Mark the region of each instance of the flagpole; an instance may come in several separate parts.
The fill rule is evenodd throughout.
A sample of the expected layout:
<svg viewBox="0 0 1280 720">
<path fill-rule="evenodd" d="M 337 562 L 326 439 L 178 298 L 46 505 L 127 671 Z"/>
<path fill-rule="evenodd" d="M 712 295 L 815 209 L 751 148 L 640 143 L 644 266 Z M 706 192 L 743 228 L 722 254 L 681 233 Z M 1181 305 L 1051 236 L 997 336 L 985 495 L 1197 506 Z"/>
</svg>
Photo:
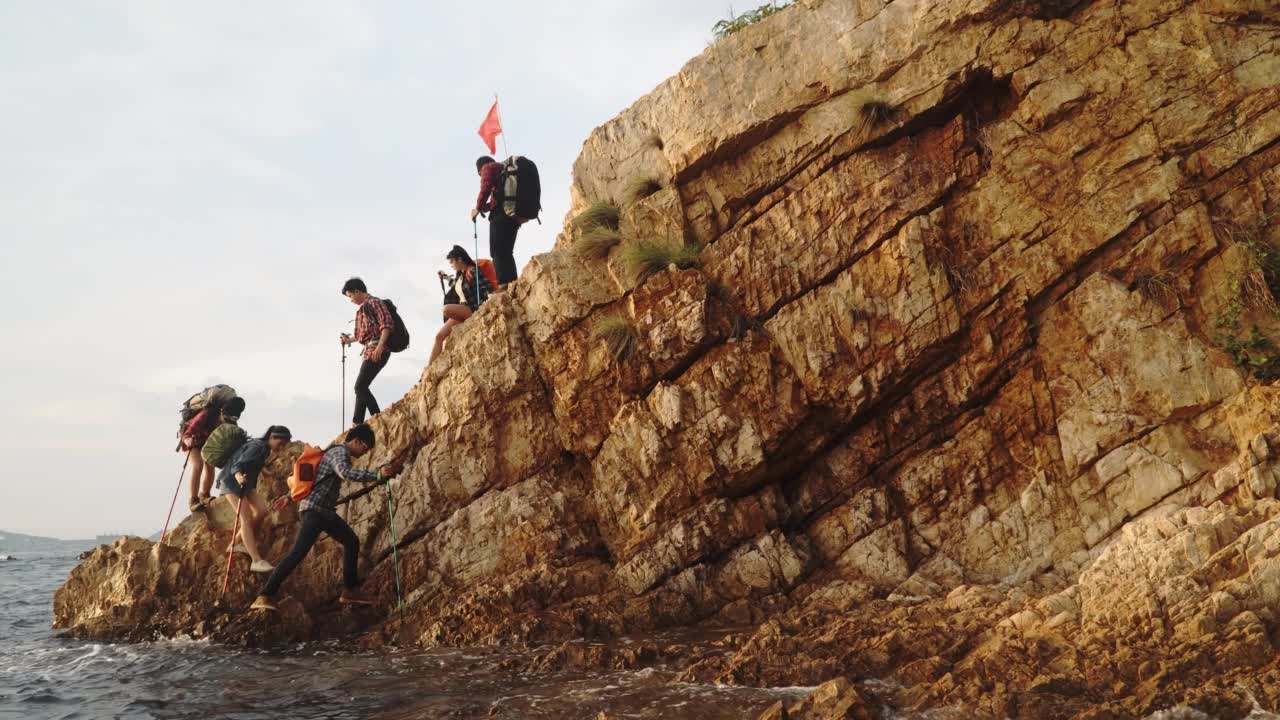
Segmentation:
<svg viewBox="0 0 1280 720">
<path fill-rule="evenodd" d="M 495 106 L 499 107 L 498 115 L 499 117 L 499 124 L 502 129 L 500 133 L 503 145 L 505 158 L 510 156 L 506 140 L 506 131 L 504 126 L 501 121 L 501 112 L 499 104 L 498 94 L 495 92 L 494 96 L 495 100 Z"/>
</svg>

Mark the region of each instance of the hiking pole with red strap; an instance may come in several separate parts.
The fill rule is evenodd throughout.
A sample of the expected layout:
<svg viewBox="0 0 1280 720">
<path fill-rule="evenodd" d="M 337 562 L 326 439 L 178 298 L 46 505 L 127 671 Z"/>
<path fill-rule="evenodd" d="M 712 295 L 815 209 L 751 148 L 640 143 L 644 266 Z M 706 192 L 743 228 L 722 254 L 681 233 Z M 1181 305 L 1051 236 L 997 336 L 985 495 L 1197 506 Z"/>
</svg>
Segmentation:
<svg viewBox="0 0 1280 720">
<path fill-rule="evenodd" d="M 241 510 L 244 503 L 244 497 L 236 505 L 236 516 L 230 543 L 228 547 L 228 553 L 227 562 L 221 594 L 225 596 L 229 583 L 229 577 L 234 551 L 236 537 L 239 527 Z"/>
<path fill-rule="evenodd" d="M 191 450 L 188 451 L 181 470 L 169 512 L 166 519 L 159 543 L 162 544 L 167 533 L 167 529 L 171 520 L 173 510 L 176 505 L 176 500 L 180 491 L 183 478 L 190 459 Z"/>
</svg>

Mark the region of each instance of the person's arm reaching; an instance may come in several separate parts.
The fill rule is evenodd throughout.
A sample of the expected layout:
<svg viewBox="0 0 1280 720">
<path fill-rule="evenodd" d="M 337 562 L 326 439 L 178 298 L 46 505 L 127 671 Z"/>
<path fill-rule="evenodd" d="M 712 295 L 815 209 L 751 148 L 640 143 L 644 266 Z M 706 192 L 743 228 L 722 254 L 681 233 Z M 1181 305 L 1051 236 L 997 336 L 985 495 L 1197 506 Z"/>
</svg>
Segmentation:
<svg viewBox="0 0 1280 720">
<path fill-rule="evenodd" d="M 483 166 L 480 171 L 481 184 L 475 207 L 472 211 L 471 216 L 473 220 L 480 214 L 492 209 L 491 197 L 496 194 L 502 166 L 496 162 Z"/>
<path fill-rule="evenodd" d="M 353 468 L 350 461 L 350 456 L 345 452 L 338 452 L 332 462 L 334 471 L 342 480 L 366 483 L 379 481 L 383 479 L 379 472 L 370 470 L 364 470 Z"/>
<path fill-rule="evenodd" d="M 351 465 L 349 455 L 341 452 L 334 460 L 333 465 L 335 473 L 344 480 L 351 480 L 365 483 L 386 481 L 399 474 L 403 466 L 403 460 L 397 460 L 375 471 L 354 469 Z"/>
</svg>

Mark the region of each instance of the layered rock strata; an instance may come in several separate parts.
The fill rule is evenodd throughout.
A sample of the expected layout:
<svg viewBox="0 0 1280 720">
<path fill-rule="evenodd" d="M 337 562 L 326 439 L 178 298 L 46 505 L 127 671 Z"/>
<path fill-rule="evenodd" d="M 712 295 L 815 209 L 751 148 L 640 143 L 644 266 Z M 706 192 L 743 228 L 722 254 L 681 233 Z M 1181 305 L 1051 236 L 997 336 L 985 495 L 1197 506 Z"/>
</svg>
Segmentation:
<svg viewBox="0 0 1280 720">
<path fill-rule="evenodd" d="M 689 653 L 687 679 L 808 686 L 835 679 L 792 716 L 859 717 L 877 702 L 903 707 L 965 707 L 985 717 L 1132 717 L 1184 702 L 1225 717 L 1280 706 L 1278 446 L 1280 329 L 1272 287 L 1280 288 L 1280 8 L 1259 0 L 806 0 L 717 44 L 589 138 L 575 166 L 571 216 L 597 200 L 619 205 L 624 244 L 602 260 L 578 254 L 571 221 L 552 252 L 533 259 L 512 291 L 489 300 L 406 397 L 373 421 L 382 441 L 370 464 L 406 454 L 414 458 L 394 490 L 406 608 L 396 613 L 386 497 L 381 487 L 349 499 L 342 511 L 365 540 L 363 571 L 384 605 L 364 614 L 335 611 L 339 550 L 322 542 L 289 583 L 284 623 L 243 613 L 256 585 L 238 565 L 218 606 L 230 512 L 185 521 L 162 547 L 135 539 L 100 548 L 75 570 L 55 600 L 56 625 L 80 636 L 126 638 L 189 634 L 247 643 L 354 634 L 369 644 L 546 643 L 560 657 L 563 642 L 695 624 L 739 627 L 717 651 Z M 623 255 L 636 239 L 701 246 L 698 266 L 636 278 Z M 634 331 L 635 352 L 615 356 L 594 332 L 603 317 L 622 317 Z M 276 515 L 267 544 L 273 557 L 285 552 L 295 519 Z M 278 490 L 289 457 L 279 457 L 264 485 Z M 661 189 L 636 200 L 628 190 L 653 179 Z M 856 683 L 884 679 L 873 699 Z"/>
</svg>

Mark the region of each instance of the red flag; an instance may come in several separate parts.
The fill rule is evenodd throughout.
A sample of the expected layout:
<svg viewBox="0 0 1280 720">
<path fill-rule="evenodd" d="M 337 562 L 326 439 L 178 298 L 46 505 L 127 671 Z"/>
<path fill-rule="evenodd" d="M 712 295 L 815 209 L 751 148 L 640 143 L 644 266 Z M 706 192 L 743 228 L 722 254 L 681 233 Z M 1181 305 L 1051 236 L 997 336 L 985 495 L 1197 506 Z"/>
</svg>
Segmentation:
<svg viewBox="0 0 1280 720">
<path fill-rule="evenodd" d="M 491 153 L 496 153 L 495 137 L 503 132 L 501 125 L 497 99 L 495 101 L 485 118 L 479 129 L 479 134 L 489 149 Z"/>
</svg>

